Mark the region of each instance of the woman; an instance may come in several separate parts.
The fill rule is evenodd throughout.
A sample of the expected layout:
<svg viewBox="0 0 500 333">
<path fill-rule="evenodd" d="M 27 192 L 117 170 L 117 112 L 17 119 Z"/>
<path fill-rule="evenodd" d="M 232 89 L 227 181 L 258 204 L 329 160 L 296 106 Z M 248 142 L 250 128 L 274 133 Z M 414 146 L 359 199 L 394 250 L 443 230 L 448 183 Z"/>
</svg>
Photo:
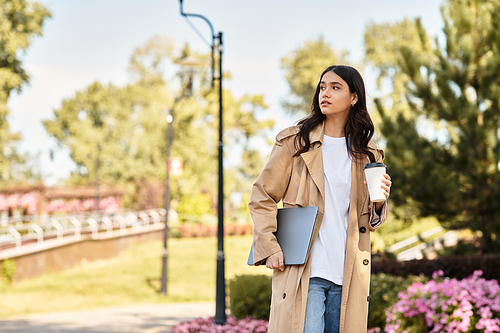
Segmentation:
<svg viewBox="0 0 500 333">
<path fill-rule="evenodd" d="M 273 271 L 271 311 L 270 315 L 269 332 L 334 332 L 355 333 L 366 332 L 369 296 L 370 266 L 370 232 L 378 228 L 385 220 L 388 212 L 386 201 L 374 204 L 370 202 L 363 169 L 366 163 L 382 161 L 385 153 L 371 141 L 374 131 L 374 127 L 366 107 L 366 97 L 363 79 L 355 68 L 340 65 L 328 67 L 322 74 L 312 101 L 311 114 L 293 126 L 279 133 L 268 161 L 253 186 L 249 206 L 254 224 L 253 258 L 255 265 L 264 264 Z M 286 207 L 319 206 L 319 211 L 313 233 L 313 246 L 304 265 L 284 265 L 281 249 L 275 238 L 277 207 L 279 200 Z M 382 185 L 386 200 L 389 196 L 391 181 L 386 173 Z"/>
</svg>

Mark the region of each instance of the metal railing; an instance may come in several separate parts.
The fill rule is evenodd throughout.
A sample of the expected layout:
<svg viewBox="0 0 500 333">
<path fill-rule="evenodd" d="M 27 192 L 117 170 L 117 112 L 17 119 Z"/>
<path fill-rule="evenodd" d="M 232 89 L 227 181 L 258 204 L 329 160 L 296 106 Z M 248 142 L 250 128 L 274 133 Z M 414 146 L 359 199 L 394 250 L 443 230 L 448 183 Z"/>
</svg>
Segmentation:
<svg viewBox="0 0 500 333">
<path fill-rule="evenodd" d="M 425 253 L 441 249 L 443 247 L 447 247 L 455 245 L 457 243 L 458 239 L 455 231 L 447 231 L 440 226 L 438 226 L 414 236 L 394 244 L 387 248 L 387 251 L 396 254 L 396 259 L 405 261 L 403 260 L 421 259 L 424 257 Z"/>
<path fill-rule="evenodd" d="M 165 210 L 161 208 L 141 211 L 120 211 L 112 214 L 108 214 L 100 212 L 90 212 L 67 215 L 45 216 L 20 216 L 7 218 L 3 218 L 0 222 L 0 251 L 14 248 L 19 249 L 24 246 L 36 244 L 42 244 L 48 240 L 54 240 L 59 243 L 68 240 L 79 240 L 83 238 L 99 239 L 100 238 L 108 238 L 117 235 L 125 235 L 131 232 L 146 231 L 154 228 L 159 229 L 165 219 Z"/>
</svg>

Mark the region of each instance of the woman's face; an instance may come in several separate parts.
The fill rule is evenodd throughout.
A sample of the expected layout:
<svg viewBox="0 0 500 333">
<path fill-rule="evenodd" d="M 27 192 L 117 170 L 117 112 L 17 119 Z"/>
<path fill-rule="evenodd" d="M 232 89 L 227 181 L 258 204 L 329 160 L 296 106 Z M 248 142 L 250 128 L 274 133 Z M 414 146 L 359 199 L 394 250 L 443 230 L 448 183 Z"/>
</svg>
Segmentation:
<svg viewBox="0 0 500 333">
<path fill-rule="evenodd" d="M 327 116 L 332 115 L 339 115 L 343 114 L 347 116 L 349 113 L 351 105 L 357 103 L 357 97 L 356 93 L 351 93 L 348 85 L 342 78 L 332 71 L 329 71 L 323 75 L 320 84 L 320 89 L 318 97 L 319 106 L 322 113 Z"/>
</svg>

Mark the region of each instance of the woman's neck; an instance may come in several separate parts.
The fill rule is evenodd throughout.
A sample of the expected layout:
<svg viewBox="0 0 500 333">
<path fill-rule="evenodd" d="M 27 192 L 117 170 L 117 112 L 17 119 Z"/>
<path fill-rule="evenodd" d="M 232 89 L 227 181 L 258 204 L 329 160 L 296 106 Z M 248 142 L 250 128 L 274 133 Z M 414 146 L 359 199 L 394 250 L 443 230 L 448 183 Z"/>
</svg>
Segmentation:
<svg viewBox="0 0 500 333">
<path fill-rule="evenodd" d="M 324 134 L 331 137 L 344 137 L 345 135 L 344 129 L 347 119 L 347 117 L 342 117 L 326 116 L 325 123 L 325 130 Z"/>
</svg>

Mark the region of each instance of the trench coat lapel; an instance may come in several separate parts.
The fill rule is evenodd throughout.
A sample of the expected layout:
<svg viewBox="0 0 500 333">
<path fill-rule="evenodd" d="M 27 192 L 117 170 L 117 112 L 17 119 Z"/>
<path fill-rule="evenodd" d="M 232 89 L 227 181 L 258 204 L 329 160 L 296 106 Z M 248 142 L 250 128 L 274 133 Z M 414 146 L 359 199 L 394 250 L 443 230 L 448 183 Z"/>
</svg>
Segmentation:
<svg viewBox="0 0 500 333">
<path fill-rule="evenodd" d="M 322 153 L 321 149 L 314 149 L 302 154 L 301 155 L 307 167 L 309 173 L 315 184 L 318 187 L 324 202 L 325 198 L 324 190 L 325 192 L 324 177 L 323 164 Z"/>
<path fill-rule="evenodd" d="M 324 132 L 324 121 L 311 131 L 310 136 L 310 141 L 312 148 L 308 151 L 301 154 L 302 159 L 303 159 L 306 166 L 311 177 L 318 188 L 324 201 L 325 197 L 324 173 L 323 164 L 322 150 L 320 148 L 322 144 Z"/>
</svg>

